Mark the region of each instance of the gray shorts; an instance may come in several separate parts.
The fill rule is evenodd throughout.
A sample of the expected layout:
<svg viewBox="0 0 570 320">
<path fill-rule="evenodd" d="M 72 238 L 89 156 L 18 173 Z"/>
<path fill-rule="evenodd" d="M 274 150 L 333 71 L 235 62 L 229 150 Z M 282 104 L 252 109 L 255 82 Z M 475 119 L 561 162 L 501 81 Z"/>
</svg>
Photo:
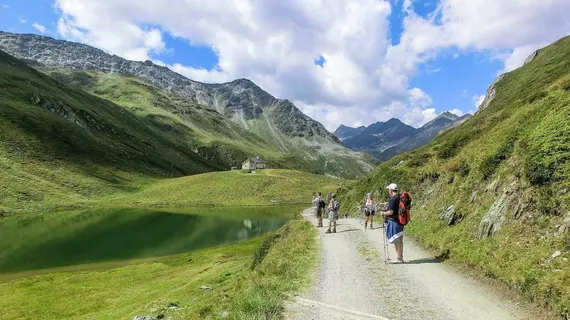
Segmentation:
<svg viewBox="0 0 570 320">
<path fill-rule="evenodd" d="M 325 211 L 321 208 L 316 207 L 318 208 L 315 209 L 315 213 L 317 217 L 322 217 L 323 215 L 323 211 Z"/>
<path fill-rule="evenodd" d="M 334 211 L 332 209 L 329 213 L 329 220 L 334 221 L 338 220 L 339 219 L 339 215 L 338 211 Z"/>
</svg>

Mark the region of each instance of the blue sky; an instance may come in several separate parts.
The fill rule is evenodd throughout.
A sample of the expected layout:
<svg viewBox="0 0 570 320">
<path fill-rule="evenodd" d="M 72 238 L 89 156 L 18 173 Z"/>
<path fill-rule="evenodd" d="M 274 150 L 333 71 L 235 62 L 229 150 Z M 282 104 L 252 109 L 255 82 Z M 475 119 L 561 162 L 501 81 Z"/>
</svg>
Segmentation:
<svg viewBox="0 0 570 320">
<path fill-rule="evenodd" d="M 256 2 L 253 8 L 250 1 L 212 0 L 207 3 L 198 0 L 164 6 L 160 0 L 150 0 L 136 4 L 128 0 L 0 0 L 0 30 L 19 33 L 32 33 L 86 43 L 129 59 L 140 60 L 150 59 L 198 81 L 221 82 L 243 77 L 249 78 L 275 96 L 291 100 L 308 115 L 320 121 L 332 130 L 341 123 L 355 126 L 396 117 L 417 127 L 447 109 L 463 113 L 476 111 L 476 102 L 499 73 L 517 68 L 532 51 L 570 33 L 570 24 L 561 12 L 568 12 L 569 1 L 551 0 L 549 5 L 522 3 L 516 0 L 506 0 L 498 6 L 491 0 L 460 4 L 451 0 L 332 0 L 325 5 L 308 0 L 286 3 Z"/>
</svg>

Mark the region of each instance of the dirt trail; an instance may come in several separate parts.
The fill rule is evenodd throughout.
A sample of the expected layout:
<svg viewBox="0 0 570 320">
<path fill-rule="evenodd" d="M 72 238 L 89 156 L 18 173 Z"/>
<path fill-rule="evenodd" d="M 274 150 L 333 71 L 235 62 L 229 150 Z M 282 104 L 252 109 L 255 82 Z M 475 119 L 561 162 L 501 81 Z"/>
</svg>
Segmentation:
<svg viewBox="0 0 570 320">
<path fill-rule="evenodd" d="M 384 264 L 383 229 L 364 230 L 357 219 L 340 219 L 336 234 L 324 235 L 326 228 L 319 229 L 319 236 L 322 242 L 322 256 L 315 285 L 309 292 L 302 294 L 287 306 L 285 319 L 473 319 L 525 319 L 531 317 L 511 302 L 504 301 L 476 281 L 459 274 L 449 267 L 438 262 L 408 239 L 405 238 L 404 256 L 406 264 Z M 313 212 L 310 208 L 302 214 L 315 224 Z M 394 248 L 390 246 L 390 257 L 395 258 Z"/>
</svg>

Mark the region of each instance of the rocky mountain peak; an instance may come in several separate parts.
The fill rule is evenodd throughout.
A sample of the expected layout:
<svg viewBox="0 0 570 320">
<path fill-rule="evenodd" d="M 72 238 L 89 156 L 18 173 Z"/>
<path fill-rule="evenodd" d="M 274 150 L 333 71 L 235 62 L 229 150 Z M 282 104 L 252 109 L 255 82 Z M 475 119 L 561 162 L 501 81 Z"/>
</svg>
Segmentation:
<svg viewBox="0 0 570 320">
<path fill-rule="evenodd" d="M 446 118 L 454 121 L 460 118 L 461 117 L 449 111 L 446 111 L 442 113 L 435 119 L 440 118 Z"/>
<path fill-rule="evenodd" d="M 130 61 L 86 45 L 37 35 L 0 32 L 0 49 L 20 59 L 28 61 L 35 61 L 48 68 L 63 69 L 77 69 L 93 71 L 110 74 L 121 74 L 142 78 L 155 86 L 168 92 L 210 108 L 214 109 L 228 117 L 239 125 L 249 128 L 247 122 L 260 118 L 262 113 L 267 120 L 267 125 L 275 125 L 283 134 L 303 137 L 317 135 L 338 142 L 337 138 L 327 131 L 321 124 L 305 115 L 289 101 L 277 99 L 248 79 L 238 79 L 224 84 L 207 84 L 191 80 L 165 67 L 156 65 L 150 61 L 141 62 L 137 61 Z"/>
</svg>

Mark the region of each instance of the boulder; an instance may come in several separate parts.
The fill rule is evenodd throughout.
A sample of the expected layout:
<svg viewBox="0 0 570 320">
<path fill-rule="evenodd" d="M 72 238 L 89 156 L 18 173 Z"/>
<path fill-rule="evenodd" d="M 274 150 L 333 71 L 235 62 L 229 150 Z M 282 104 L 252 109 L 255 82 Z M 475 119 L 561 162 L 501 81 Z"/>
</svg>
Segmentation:
<svg viewBox="0 0 570 320">
<path fill-rule="evenodd" d="M 498 231 L 499 231 L 505 219 L 505 215 L 509 204 L 508 194 L 505 193 L 495 202 L 484 216 L 479 226 L 477 237 L 481 239 L 494 235 Z"/>
<path fill-rule="evenodd" d="M 520 197 L 518 203 L 515 208 L 514 213 L 514 217 L 515 219 L 519 219 L 522 215 L 528 208 L 529 207 L 529 203 L 528 200 L 525 199 L 525 197 Z"/>
<path fill-rule="evenodd" d="M 501 81 L 505 76 L 505 74 L 502 74 L 494 81 L 488 89 L 486 94 L 484 100 L 478 108 L 477 112 L 486 108 L 487 108 L 494 99 L 496 94 L 496 87 L 497 83 Z"/>
<path fill-rule="evenodd" d="M 563 234 L 567 232 L 570 232 L 570 215 L 569 213 L 558 228 L 558 232 L 559 234 Z"/>
<path fill-rule="evenodd" d="M 448 226 L 452 226 L 457 224 L 463 220 L 465 216 L 459 212 L 456 211 L 454 205 L 453 205 L 449 207 L 440 215 L 440 220 L 446 221 Z"/>
<path fill-rule="evenodd" d="M 498 190 L 499 182 L 498 180 L 494 180 L 486 187 L 485 191 L 487 192 L 491 192 L 495 193 Z"/>
<path fill-rule="evenodd" d="M 526 58 L 523 65 L 526 65 L 534 60 L 539 53 L 540 49 L 533 52 L 533 53 Z"/>
<path fill-rule="evenodd" d="M 557 251 L 555 252 L 551 255 L 551 259 L 554 259 L 562 255 L 561 251 Z"/>
<path fill-rule="evenodd" d="M 470 203 L 474 203 L 474 202 L 477 198 L 477 191 L 474 191 L 471 196 L 470 199 Z"/>
</svg>

